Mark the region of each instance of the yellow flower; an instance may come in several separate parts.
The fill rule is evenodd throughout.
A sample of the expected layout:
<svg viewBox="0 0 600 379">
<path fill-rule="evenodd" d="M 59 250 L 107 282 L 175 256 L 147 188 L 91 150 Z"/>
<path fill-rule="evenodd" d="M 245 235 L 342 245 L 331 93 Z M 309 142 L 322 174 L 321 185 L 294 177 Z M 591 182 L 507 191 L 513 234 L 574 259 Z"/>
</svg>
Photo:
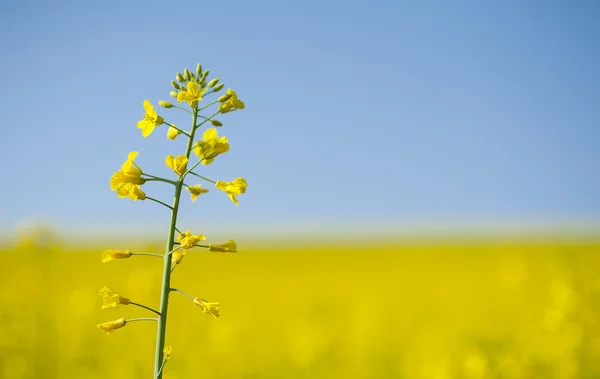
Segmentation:
<svg viewBox="0 0 600 379">
<path fill-rule="evenodd" d="M 177 98 L 178 102 L 186 101 L 192 107 L 196 105 L 198 101 L 203 101 L 202 96 L 208 89 L 201 89 L 198 83 L 193 82 L 189 82 L 186 90 L 184 86 L 181 92 L 178 93 Z"/>
<path fill-rule="evenodd" d="M 178 250 L 172 253 L 172 266 L 175 266 L 176 264 L 180 264 L 184 257 L 186 253 L 184 250 Z"/>
<path fill-rule="evenodd" d="M 196 200 L 200 194 L 206 193 L 210 190 L 201 188 L 201 185 L 197 184 L 199 185 L 195 185 L 187 187 L 186 186 L 186 190 L 191 194 L 192 201 L 196 201 Z"/>
<path fill-rule="evenodd" d="M 181 134 L 180 131 L 173 127 L 169 127 L 169 128 L 167 132 L 167 138 L 172 139 L 170 140 L 175 140 L 178 135 Z"/>
<path fill-rule="evenodd" d="M 120 259 L 129 258 L 132 254 L 133 253 L 129 250 L 115 249 L 116 250 L 110 249 L 103 251 L 102 258 L 102 263 L 105 263 L 111 260 L 116 259 Z"/>
<path fill-rule="evenodd" d="M 239 109 L 243 109 L 245 108 L 245 104 L 240 100 L 239 99 L 235 91 L 228 89 L 227 91 L 227 95 L 231 95 L 228 100 L 221 103 L 218 109 L 222 113 L 226 113 L 235 110 Z"/>
<path fill-rule="evenodd" d="M 235 204 L 237 206 L 239 202 L 235 196 L 242 194 L 246 192 L 247 184 L 245 179 L 241 178 L 236 178 L 233 182 L 229 182 L 217 181 L 215 185 L 217 188 L 227 193 L 229 197 Z"/>
<path fill-rule="evenodd" d="M 229 151 L 230 147 L 228 140 L 225 136 L 219 138 L 216 128 L 208 128 L 203 134 L 203 140 L 196 141 L 193 152 L 202 160 L 202 164 L 207 165 L 211 163 L 214 159 L 218 155 Z"/>
<path fill-rule="evenodd" d="M 102 329 L 107 335 L 111 333 L 113 331 L 120 328 L 125 326 L 126 324 L 125 318 L 121 318 L 116 320 L 103 323 L 97 325 L 97 328 Z"/>
<path fill-rule="evenodd" d="M 153 132 L 155 127 L 160 125 L 164 123 L 164 119 L 160 116 L 158 116 L 156 111 L 152 105 L 149 100 L 145 100 L 143 105 L 146 112 L 142 120 L 138 121 L 137 126 L 140 130 L 141 128 L 143 137 L 147 137 Z"/>
<path fill-rule="evenodd" d="M 172 354 L 172 346 L 166 346 L 163 351 L 164 356 L 164 360 L 169 360 Z"/>
<path fill-rule="evenodd" d="M 110 180 L 111 191 L 116 190 L 126 183 L 131 183 L 140 185 L 144 183 L 144 179 L 141 178 L 142 170 L 134 161 L 139 153 L 136 151 L 129 153 L 127 160 L 123 164 L 120 170 L 114 173 Z"/>
<path fill-rule="evenodd" d="M 179 235 L 177 239 L 180 243 L 181 248 L 186 249 L 193 248 L 197 243 L 206 239 L 206 237 L 202 235 L 192 235 L 190 231 L 189 230 L 184 233 Z"/>
<path fill-rule="evenodd" d="M 236 243 L 232 240 L 230 240 L 225 243 L 220 245 L 218 244 L 209 244 L 209 249 L 210 251 L 221 252 L 237 252 L 237 247 Z"/>
<path fill-rule="evenodd" d="M 117 194 L 119 198 L 128 197 L 135 201 L 138 200 L 146 200 L 146 195 L 141 189 L 139 185 L 131 183 L 126 183 L 117 189 Z"/>
<path fill-rule="evenodd" d="M 204 314 L 209 314 L 216 318 L 220 317 L 219 316 L 219 302 L 209 302 L 203 299 L 197 297 L 193 300 L 195 304 L 196 304 L 202 308 Z"/>
<path fill-rule="evenodd" d="M 120 304 L 124 305 L 128 305 L 131 301 L 129 299 L 121 296 L 109 287 L 105 286 L 99 291 L 99 295 L 103 297 L 103 304 L 101 309 L 111 308 L 112 307 L 116 307 Z"/>
<path fill-rule="evenodd" d="M 181 176 L 185 173 L 188 161 L 188 159 L 186 156 L 180 155 L 176 158 L 171 155 L 169 155 L 168 157 L 167 155 L 165 162 L 167 167 L 171 168 L 177 174 Z"/>
</svg>

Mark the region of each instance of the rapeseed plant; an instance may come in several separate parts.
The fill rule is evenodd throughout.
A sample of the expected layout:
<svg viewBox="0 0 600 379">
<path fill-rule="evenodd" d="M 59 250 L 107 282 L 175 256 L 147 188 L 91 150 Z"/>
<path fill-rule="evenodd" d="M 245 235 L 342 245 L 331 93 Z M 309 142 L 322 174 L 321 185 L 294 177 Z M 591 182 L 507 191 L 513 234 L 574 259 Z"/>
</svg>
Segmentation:
<svg viewBox="0 0 600 379">
<path fill-rule="evenodd" d="M 244 104 L 233 90 L 228 89 L 226 94 L 203 106 L 198 106 L 207 97 L 220 91 L 224 86 L 217 77 L 207 82 L 209 70 L 202 71 L 202 67 L 198 63 L 195 73 L 187 69 L 176 75 L 176 81 L 170 81 L 174 91 L 169 92 L 181 106 L 162 100 L 157 103 L 165 109 L 177 108 L 190 114 L 192 118 L 190 131 L 185 131 L 167 121 L 156 110 L 148 99 L 143 102 L 144 114 L 142 120 L 138 121 L 137 127 L 142 130 L 142 137 L 148 137 L 161 125 L 168 125 L 167 138 L 173 140 L 184 134 L 188 139 L 186 150 L 182 155 L 168 155 L 165 159 L 166 166 L 172 169 L 176 179 L 164 178 L 148 174 L 135 161 L 138 155 L 137 151 L 130 152 L 120 170 L 114 173 L 110 180 L 110 190 L 116 192 L 118 197 L 136 200 L 151 200 L 171 210 L 171 216 L 165 254 L 159 254 L 118 249 L 110 249 L 103 252 L 102 263 L 139 255 L 159 257 L 164 260 L 159 309 L 137 303 L 105 286 L 98 292 L 103 299 L 102 309 L 116 307 L 120 305 L 134 305 L 154 313 L 158 317 L 148 318 L 120 318 L 116 320 L 98 324 L 97 327 L 108 334 L 135 321 L 156 321 L 158 325 L 156 343 L 154 373 L 154 379 L 162 378 L 164 365 L 171 356 L 172 346 L 165 346 L 169 297 L 170 292 L 179 292 L 202 309 L 203 313 L 219 318 L 219 303 L 191 296 L 180 289 L 170 287 L 170 278 L 177 265 L 181 264 L 187 250 L 195 248 L 203 248 L 213 252 L 237 252 L 237 245 L 232 239 L 223 244 L 199 244 L 207 238 L 200 234 L 194 234 L 188 230 L 182 233 L 177 226 L 177 220 L 181 195 L 184 187 L 191 195 L 192 201 L 196 201 L 200 195 L 210 191 L 199 184 L 190 185 L 185 181 L 190 174 L 212 183 L 217 188 L 225 192 L 237 207 L 238 203 L 237 196 L 246 192 L 247 182 L 242 178 L 236 178 L 233 182 L 215 181 L 193 172 L 200 164 L 205 165 L 212 164 L 216 157 L 229 151 L 230 147 L 227 137 L 219 136 L 215 128 L 205 129 L 201 139 L 195 140 L 198 130 L 207 123 L 219 128 L 224 124 L 213 118 L 217 115 L 245 108 Z M 174 197 L 172 206 L 147 195 L 141 188 L 148 181 L 164 182 L 174 187 Z M 201 115 L 200 112 L 219 103 L 218 110 L 208 117 Z M 192 151 L 198 158 L 197 162 L 188 168 Z"/>
</svg>

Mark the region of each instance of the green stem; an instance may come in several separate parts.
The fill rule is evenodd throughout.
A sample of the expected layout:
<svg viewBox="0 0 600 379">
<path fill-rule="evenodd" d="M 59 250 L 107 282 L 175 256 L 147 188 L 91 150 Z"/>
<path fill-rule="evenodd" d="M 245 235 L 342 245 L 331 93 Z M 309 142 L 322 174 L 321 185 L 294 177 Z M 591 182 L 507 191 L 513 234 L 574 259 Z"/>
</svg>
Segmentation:
<svg viewBox="0 0 600 379">
<path fill-rule="evenodd" d="M 160 304 L 158 320 L 157 334 L 155 356 L 155 366 L 154 375 L 155 379 L 162 379 L 162 371 L 161 367 L 164 359 L 164 350 L 166 334 L 168 305 L 168 301 L 170 290 L 170 282 L 172 259 L 172 253 L 175 242 L 175 235 L 178 211 L 184 177 L 182 174 L 175 187 L 175 191 L 171 215 L 171 219 L 166 248 L 166 255 L 164 261 L 162 283 Z M 196 128 L 198 110 L 196 106 L 193 110 L 192 124 L 185 155 L 189 159 L 193 144 L 193 140 Z"/>
<path fill-rule="evenodd" d="M 189 173 L 196 167 L 204 160 L 206 159 L 204 158 L 201 159 L 197 162 L 189 169 L 183 174 L 183 178 L 184 177 Z"/>
<path fill-rule="evenodd" d="M 188 113 L 193 114 L 192 112 L 184 108 L 180 107 L 176 105 L 172 105 L 173 108 L 177 108 L 181 110 L 186 111 Z"/>
<path fill-rule="evenodd" d="M 212 102 L 199 109 L 198 109 L 196 113 L 203 110 L 208 107 L 220 101 L 216 100 Z"/>
<path fill-rule="evenodd" d="M 126 323 L 130 322 L 141 321 L 156 321 L 159 319 L 155 318 L 131 318 L 133 319 L 129 319 L 125 320 Z"/>
<path fill-rule="evenodd" d="M 164 256 L 160 254 L 153 253 L 140 252 L 136 252 L 131 254 L 132 255 L 141 255 L 150 256 L 154 256 L 162 258 L 164 258 Z"/>
<path fill-rule="evenodd" d="M 204 124 L 209 121 L 214 117 L 220 113 L 220 111 L 217 111 L 217 112 L 207 118 L 205 117 L 204 116 L 205 120 L 199 124 L 195 126 L 195 130 L 196 129 L 200 127 Z"/>
<path fill-rule="evenodd" d="M 172 124 L 170 124 L 166 122 L 163 123 L 175 129 L 180 132 L 180 133 L 185 135 L 189 137 L 190 135 L 186 132 L 176 126 Z"/>
<path fill-rule="evenodd" d="M 170 291 L 173 292 L 178 292 L 182 294 L 192 300 L 194 300 L 194 297 L 179 289 L 175 288 L 170 288 Z"/>
<path fill-rule="evenodd" d="M 172 210 L 173 210 L 173 208 L 167 204 L 161 201 L 151 197 L 147 196 L 146 197 L 147 200 L 151 200 L 160 204 Z"/>
<path fill-rule="evenodd" d="M 144 182 L 157 181 L 164 182 L 175 185 L 175 183 L 169 180 L 157 179 L 149 178 L 144 180 L 146 181 Z"/>
<path fill-rule="evenodd" d="M 130 301 L 129 304 L 137 306 L 148 310 L 154 313 L 155 313 L 160 316 L 160 312 L 150 307 L 137 303 Z"/>
<path fill-rule="evenodd" d="M 143 173 L 141 174 L 148 177 L 152 179 L 144 179 L 147 181 L 151 180 L 160 181 L 168 183 L 175 185 L 177 184 L 177 182 L 164 178 L 151 175 L 149 174 Z"/>
<path fill-rule="evenodd" d="M 157 374 L 157 377 L 161 375 L 166 362 L 166 359 L 163 358 L 163 361 Z"/>
<path fill-rule="evenodd" d="M 214 184 L 216 184 L 216 182 L 212 180 L 198 174 L 194 172 L 189 172 L 189 173 L 205 180 L 210 182 Z"/>
</svg>

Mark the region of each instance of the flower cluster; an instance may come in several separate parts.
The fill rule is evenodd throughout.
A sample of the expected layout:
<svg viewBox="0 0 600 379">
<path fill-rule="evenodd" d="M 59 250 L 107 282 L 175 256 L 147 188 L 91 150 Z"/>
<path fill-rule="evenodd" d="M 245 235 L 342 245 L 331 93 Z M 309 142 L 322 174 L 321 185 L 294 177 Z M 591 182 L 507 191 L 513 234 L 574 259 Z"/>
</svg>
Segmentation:
<svg viewBox="0 0 600 379">
<path fill-rule="evenodd" d="M 123 318 L 98 324 L 97 327 L 108 334 L 135 321 L 157 321 L 158 327 L 155 362 L 155 378 L 160 379 L 166 362 L 171 356 L 171 347 L 165 345 L 166 326 L 169 292 L 181 293 L 202 309 L 204 314 L 219 318 L 219 303 L 192 296 L 179 289 L 171 287 L 170 278 L 173 271 L 183 260 L 188 250 L 198 248 L 213 252 L 226 253 L 237 253 L 237 245 L 232 239 L 222 244 L 201 244 L 207 238 L 201 234 L 194 234 L 190 231 L 180 232 L 177 222 L 183 188 L 191 195 L 192 203 L 209 190 L 201 185 L 187 183 L 187 179 L 192 176 L 206 181 L 227 194 L 236 206 L 240 203 L 236 197 L 246 192 L 247 184 L 244 178 L 239 177 L 230 182 L 210 179 L 199 174 L 196 170 L 204 165 L 212 164 L 216 158 L 230 150 L 229 139 L 224 136 L 219 136 L 216 127 L 222 127 L 223 123 L 215 118 L 216 116 L 245 108 L 244 102 L 240 100 L 235 90 L 227 89 L 226 93 L 210 103 L 200 106 L 211 95 L 220 92 L 224 87 L 219 78 L 208 79 L 210 70 L 203 70 L 199 63 L 194 73 L 187 69 L 176 75 L 176 80 L 170 82 L 174 90 L 169 94 L 178 101 L 176 105 L 164 100 L 158 101 L 158 105 L 166 109 L 175 109 L 182 110 L 192 115 L 191 128 L 186 131 L 171 123 L 161 116 L 149 100 L 143 102 L 144 114 L 137 124 L 144 138 L 151 136 L 156 129 L 163 125 L 168 127 L 166 136 L 170 141 L 184 136 L 188 138 L 187 149 L 180 155 L 166 155 L 165 163 L 175 176 L 168 178 L 152 175 L 142 170 L 135 161 L 138 155 L 137 151 L 130 152 L 119 171 L 115 172 L 110 179 L 110 189 L 121 198 L 127 197 L 133 200 L 150 200 L 171 210 L 171 223 L 167 237 L 166 253 L 162 254 L 147 252 L 138 252 L 122 249 L 108 249 L 102 255 L 102 263 L 118 259 L 123 259 L 138 255 L 159 257 L 164 260 L 163 281 L 159 309 L 138 303 L 120 295 L 109 287 L 103 287 L 99 293 L 103 300 L 102 309 L 116 307 L 120 305 L 131 305 L 143 308 L 158 316 L 151 318 Z M 174 189 L 174 200 L 172 205 L 150 196 L 140 188 L 149 182 L 159 182 L 171 185 Z M 215 104 L 218 108 L 212 115 L 204 116 L 200 112 Z M 202 130 L 203 126 L 209 123 L 211 127 Z M 190 153 L 198 157 L 197 161 Z"/>
</svg>

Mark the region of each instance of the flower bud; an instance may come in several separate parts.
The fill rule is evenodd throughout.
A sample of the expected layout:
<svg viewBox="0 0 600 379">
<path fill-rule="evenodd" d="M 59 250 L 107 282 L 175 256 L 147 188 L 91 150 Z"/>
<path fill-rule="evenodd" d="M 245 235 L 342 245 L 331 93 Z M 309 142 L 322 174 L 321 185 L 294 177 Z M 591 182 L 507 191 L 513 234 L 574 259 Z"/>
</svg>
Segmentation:
<svg viewBox="0 0 600 379">
<path fill-rule="evenodd" d="M 177 129 L 173 127 L 169 127 L 167 134 L 167 138 L 172 139 L 170 140 L 175 140 L 176 138 L 180 133 Z"/>
<path fill-rule="evenodd" d="M 191 78 L 191 76 L 189 71 L 186 67 L 186 69 L 184 69 L 184 73 L 183 76 L 185 79 L 186 80 L 190 80 Z"/>
<path fill-rule="evenodd" d="M 215 86 L 219 81 L 221 79 L 217 78 L 212 79 L 208 84 L 208 87 L 211 88 Z"/>
<path fill-rule="evenodd" d="M 210 121 L 213 126 L 215 126 L 219 127 L 223 125 L 222 123 L 215 119 L 211 119 Z"/>
<path fill-rule="evenodd" d="M 180 82 L 184 82 L 184 78 L 181 73 L 178 72 L 176 76 L 176 80 Z"/>
<path fill-rule="evenodd" d="M 165 108 L 171 108 L 172 106 L 172 104 L 166 101 L 161 100 L 157 103 L 161 106 Z"/>
<path fill-rule="evenodd" d="M 176 91 L 172 91 L 168 94 L 171 96 L 175 98 L 177 98 L 178 94 L 178 92 Z"/>
<path fill-rule="evenodd" d="M 218 98 L 218 101 L 222 103 L 225 102 L 231 98 L 233 96 L 230 94 L 226 94 L 221 96 Z"/>
<path fill-rule="evenodd" d="M 221 84 L 217 84 L 213 89 L 213 92 L 217 92 L 221 90 L 224 86 L 224 84 L 223 83 L 219 83 Z"/>
<path fill-rule="evenodd" d="M 178 83 L 174 81 L 171 81 L 171 84 L 173 88 L 179 90 L 180 88 L 180 87 Z"/>
<path fill-rule="evenodd" d="M 210 72 L 211 71 L 207 69 L 207 70 L 204 71 L 202 75 L 204 77 L 202 78 L 207 78 Z"/>
<path fill-rule="evenodd" d="M 200 63 L 198 63 L 196 68 L 196 72 L 199 77 L 202 73 L 202 67 Z"/>
<path fill-rule="evenodd" d="M 206 82 L 205 78 L 203 78 L 200 83 L 199 83 L 202 88 L 205 88 L 206 86 Z"/>
</svg>

